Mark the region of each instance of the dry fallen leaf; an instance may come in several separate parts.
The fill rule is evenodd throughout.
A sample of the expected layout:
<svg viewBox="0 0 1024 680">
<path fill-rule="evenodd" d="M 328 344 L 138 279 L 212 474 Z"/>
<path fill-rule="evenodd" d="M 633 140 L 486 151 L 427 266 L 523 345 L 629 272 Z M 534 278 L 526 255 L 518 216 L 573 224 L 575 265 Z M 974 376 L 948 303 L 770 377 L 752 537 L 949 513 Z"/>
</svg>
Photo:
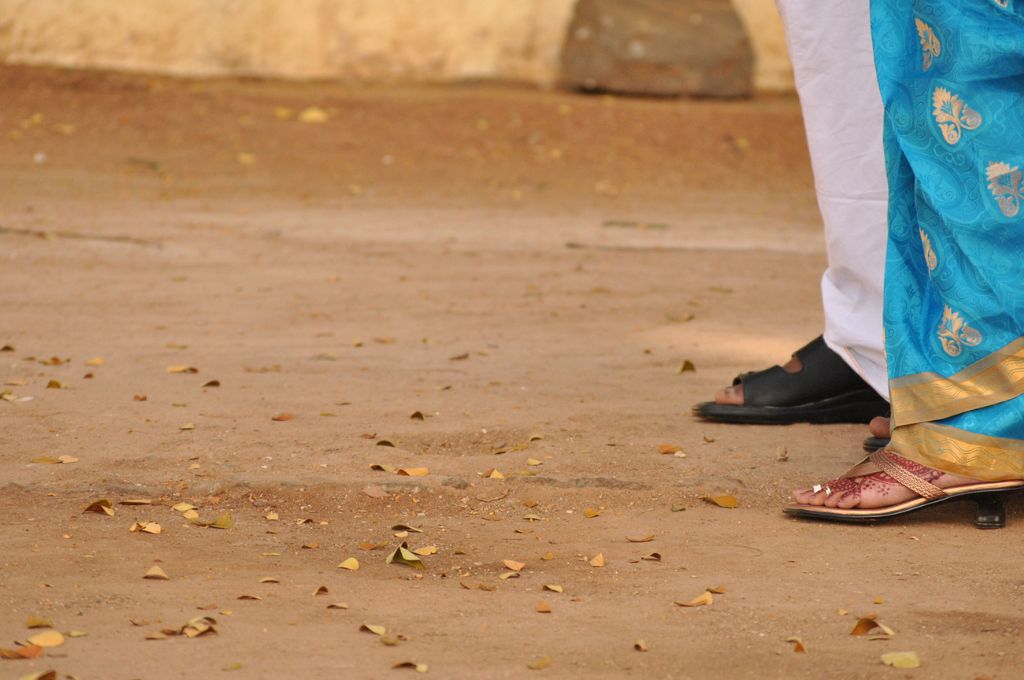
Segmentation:
<svg viewBox="0 0 1024 680">
<path fill-rule="evenodd" d="M 634 644 L 634 648 L 636 651 L 645 652 L 649 649 L 646 643 L 643 639 L 638 639 Z"/>
<path fill-rule="evenodd" d="M 176 374 L 189 373 L 191 374 L 198 373 L 198 369 L 194 367 L 185 365 L 173 365 L 166 368 L 167 373 Z"/>
<path fill-rule="evenodd" d="M 601 510 L 589 507 L 585 509 L 583 514 L 587 518 L 593 518 L 597 517 L 601 514 Z"/>
<path fill-rule="evenodd" d="M 423 421 L 425 418 L 424 414 L 420 411 L 415 411 L 410 415 L 410 419 L 416 420 Z"/>
<path fill-rule="evenodd" d="M 391 667 L 395 669 L 401 669 L 406 668 L 411 669 L 419 673 L 427 673 L 427 664 L 418 664 L 415 662 L 402 662 Z"/>
<path fill-rule="evenodd" d="M 559 593 L 563 593 L 564 589 L 561 585 L 553 584 L 547 584 L 542 587 L 543 590 Z"/>
<path fill-rule="evenodd" d="M 169 577 L 160 566 L 154 564 L 144 575 L 143 579 L 158 580 L 169 580 Z"/>
<path fill-rule="evenodd" d="M 496 479 L 504 479 L 505 477 L 502 473 L 495 468 L 491 468 L 482 474 L 483 478 Z"/>
<path fill-rule="evenodd" d="M 46 389 L 62 389 L 62 384 L 57 380 L 52 379 L 47 382 Z"/>
<path fill-rule="evenodd" d="M 328 605 L 326 609 L 336 609 L 345 610 L 349 609 L 348 603 L 342 602 L 337 602 Z"/>
<path fill-rule="evenodd" d="M 549 604 L 544 601 L 539 601 L 535 607 L 535 611 L 538 613 L 552 613 L 552 610 Z"/>
<path fill-rule="evenodd" d="M 171 507 L 173 510 L 182 513 L 186 512 L 190 510 L 195 510 L 196 506 L 190 504 L 185 502 L 180 502 Z"/>
<path fill-rule="evenodd" d="M 525 463 L 529 466 L 538 466 L 543 465 L 543 461 L 535 458 L 528 458 Z"/>
<path fill-rule="evenodd" d="M 638 534 L 640 535 L 627 536 L 627 541 L 633 543 L 641 543 L 650 542 L 655 539 L 655 534 Z"/>
<path fill-rule="evenodd" d="M 430 546 L 426 546 L 413 550 L 414 553 L 421 556 L 428 556 L 436 554 L 438 551 L 438 547 L 431 545 Z"/>
<path fill-rule="evenodd" d="M 396 469 L 393 465 L 389 464 L 371 464 L 369 469 L 376 471 L 380 471 L 388 473 L 393 473 Z"/>
<path fill-rule="evenodd" d="M 202 384 L 201 387 L 204 388 L 220 387 L 221 385 L 220 381 L 216 379 L 210 380 Z"/>
<path fill-rule="evenodd" d="M 53 670 L 48 670 L 46 671 L 32 673 L 22 676 L 19 680 L 57 680 L 57 673 Z"/>
<path fill-rule="evenodd" d="M 318 549 L 319 547 L 319 542 L 309 542 L 302 544 L 301 548 L 309 550 Z"/>
<path fill-rule="evenodd" d="M 265 515 L 265 519 L 269 521 L 278 521 L 279 517 L 278 512 L 270 511 Z"/>
<path fill-rule="evenodd" d="M 499 575 L 499 579 L 503 580 L 507 580 L 511 578 L 518 578 L 521 576 L 519 572 L 510 571 L 508 572 L 504 572 Z"/>
<path fill-rule="evenodd" d="M 33 616 L 29 616 L 26 621 L 26 626 L 28 629 L 47 628 L 52 628 L 53 624 L 51 620 Z"/>
<path fill-rule="evenodd" d="M 152 505 L 152 500 L 145 498 L 128 498 L 120 501 L 119 502 L 120 505 L 129 505 L 133 506 L 144 505 Z"/>
<path fill-rule="evenodd" d="M 88 504 L 83 510 L 83 512 L 89 512 L 103 514 L 110 516 L 114 516 L 114 510 L 111 503 L 108 499 L 99 499 Z"/>
<path fill-rule="evenodd" d="M 716 496 L 712 496 L 704 497 L 703 500 L 719 507 L 732 509 L 738 507 L 738 500 L 735 496 L 729 495 L 720 495 Z"/>
<path fill-rule="evenodd" d="M 595 557 L 589 560 L 589 564 L 593 567 L 601 567 L 605 566 L 605 559 L 602 553 L 598 553 Z"/>
<path fill-rule="evenodd" d="M 11 649 L 0 649 L 0 659 L 12 660 L 29 659 L 37 658 L 43 655 L 44 651 L 43 647 L 36 645 L 29 645 Z"/>
<path fill-rule="evenodd" d="M 796 653 L 806 653 L 806 649 L 803 643 L 801 638 L 795 636 L 791 636 L 786 639 L 786 643 L 791 643 L 794 645 L 793 650 Z"/>
<path fill-rule="evenodd" d="M 316 596 L 327 594 L 330 592 L 326 586 L 320 585 L 311 595 Z"/>
<path fill-rule="evenodd" d="M 105 360 L 101 357 L 95 357 L 86 361 L 85 364 L 89 366 L 101 366 L 105 364 Z"/>
<path fill-rule="evenodd" d="M 290 421 L 294 419 L 294 415 L 290 413 L 280 413 L 272 416 L 271 420 L 278 422 L 285 422 Z"/>
<path fill-rule="evenodd" d="M 679 601 L 675 601 L 676 605 L 684 607 L 710 606 L 713 602 L 713 594 L 709 591 L 705 591 L 703 594 L 688 602 Z"/>
<path fill-rule="evenodd" d="M 661 554 L 657 552 L 653 552 L 646 555 L 641 556 L 640 560 L 651 561 L 655 561 L 660 562 L 662 558 Z"/>
<path fill-rule="evenodd" d="M 263 599 L 262 597 L 256 595 L 242 594 L 235 599 L 240 600 L 244 600 L 259 601 Z"/>
<path fill-rule="evenodd" d="M 413 533 L 423 533 L 423 529 L 410 525 L 399 523 L 391 526 L 391 531 L 403 531 Z"/>
<path fill-rule="evenodd" d="M 259 583 L 264 584 L 277 584 L 281 582 L 275 577 L 264 577 L 259 580 Z"/>
<path fill-rule="evenodd" d="M 196 426 L 192 423 L 185 423 L 179 427 L 180 430 L 187 431 L 194 430 Z M 189 470 L 190 469 L 196 469 L 200 466 L 197 464 L 193 464 L 195 467 L 190 466 Z"/>
<path fill-rule="evenodd" d="M 546 554 L 541 557 L 542 560 L 547 561 L 553 560 L 555 556 L 554 556 L 553 552 L 548 551 L 550 552 L 544 553 Z"/>
<path fill-rule="evenodd" d="M 377 635 L 382 636 L 386 634 L 386 629 L 384 626 L 372 624 L 367 624 L 365 623 L 360 626 L 359 630 L 362 632 L 368 632 Z"/>
<path fill-rule="evenodd" d="M 532 670 L 542 670 L 546 668 L 550 665 L 551 661 L 550 657 L 544 656 L 534 660 L 527 664 L 527 667 Z"/>
<path fill-rule="evenodd" d="M 139 532 L 153 534 L 160 534 L 162 530 L 161 526 L 158 523 L 150 521 L 144 521 L 142 522 L 135 522 L 130 528 L 130 532 Z"/>
<path fill-rule="evenodd" d="M 658 448 L 660 454 L 665 455 L 670 455 L 682 451 L 682 448 L 676 445 L 670 444 L 661 444 Z"/>
<path fill-rule="evenodd" d="M 407 543 L 403 542 L 391 553 L 388 556 L 385 560 L 387 564 L 396 563 L 405 565 L 420 570 L 425 569 L 425 566 L 418 556 L 408 548 Z"/>
<path fill-rule="evenodd" d="M 361 567 L 357 559 L 353 557 L 349 557 L 338 564 L 337 568 L 353 571 L 356 571 Z"/>
<path fill-rule="evenodd" d="M 53 630 L 48 630 L 31 636 L 27 639 L 30 644 L 45 648 L 56 647 L 63 645 L 65 640 L 64 635 L 57 631 Z"/>
<path fill-rule="evenodd" d="M 229 529 L 233 527 L 233 518 L 229 511 L 220 515 L 212 522 L 208 525 L 210 528 L 223 529 Z"/>
<path fill-rule="evenodd" d="M 881 655 L 881 660 L 883 664 L 897 668 L 910 669 L 920 667 L 921 663 L 917 654 L 911 650 L 907 652 L 890 652 Z"/>
<path fill-rule="evenodd" d="M 420 477 L 428 475 L 429 471 L 427 467 L 413 467 L 411 468 L 400 468 L 396 471 L 399 476 L 403 476 Z"/>
<path fill-rule="evenodd" d="M 866 636 L 877 628 L 881 633 L 869 636 L 869 639 L 876 640 L 881 640 L 890 639 L 895 635 L 895 631 L 886 625 L 876 620 L 876 615 L 870 613 L 870 615 L 859 618 L 850 634 L 853 636 Z"/>
<path fill-rule="evenodd" d="M 521 571 L 527 564 L 513 560 L 507 559 L 503 560 L 503 564 L 509 569 L 515 572 Z"/>
<path fill-rule="evenodd" d="M 297 118 L 299 122 L 317 124 L 326 122 L 329 118 L 328 112 L 321 108 L 315 106 L 311 106 L 304 109 L 299 113 Z"/>
<path fill-rule="evenodd" d="M 194 618 L 190 620 L 180 628 L 180 633 L 189 638 L 193 638 L 209 634 L 214 634 L 217 632 L 215 628 L 216 620 L 211 617 L 206 616 Z"/>
</svg>

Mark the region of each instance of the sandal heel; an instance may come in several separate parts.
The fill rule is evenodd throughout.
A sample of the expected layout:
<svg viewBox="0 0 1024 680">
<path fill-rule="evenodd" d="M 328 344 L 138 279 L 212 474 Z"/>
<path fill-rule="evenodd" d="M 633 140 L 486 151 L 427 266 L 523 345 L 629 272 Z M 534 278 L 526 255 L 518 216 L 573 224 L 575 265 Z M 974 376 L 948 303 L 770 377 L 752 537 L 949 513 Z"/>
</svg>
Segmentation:
<svg viewBox="0 0 1024 680">
<path fill-rule="evenodd" d="M 980 495 L 974 500 L 977 504 L 977 514 L 974 522 L 976 527 L 980 529 L 996 529 L 1006 527 L 1005 511 L 1002 499 L 995 495 Z"/>
</svg>

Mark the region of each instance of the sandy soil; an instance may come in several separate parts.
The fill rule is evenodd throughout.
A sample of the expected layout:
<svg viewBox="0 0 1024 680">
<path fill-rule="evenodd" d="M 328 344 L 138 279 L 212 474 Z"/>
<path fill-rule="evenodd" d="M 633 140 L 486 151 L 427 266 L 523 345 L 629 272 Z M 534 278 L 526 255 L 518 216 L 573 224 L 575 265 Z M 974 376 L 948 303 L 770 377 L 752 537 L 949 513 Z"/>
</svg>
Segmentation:
<svg viewBox="0 0 1024 680">
<path fill-rule="evenodd" d="M 779 512 L 791 487 L 841 470 L 858 459 L 862 426 L 730 427 L 697 422 L 688 410 L 739 371 L 778 362 L 820 330 L 817 281 L 825 259 L 797 103 L 789 98 L 730 103 L 615 99 L 499 87 L 357 89 L 342 85 L 188 81 L 12 68 L 0 70 L 0 332 L 2 379 L 12 401 L 0 401 L 1 647 L 29 638 L 28 616 L 49 618 L 57 630 L 87 632 L 34 660 L 0 660 L 3 678 L 51 669 L 80 678 L 387 678 L 417 675 L 392 665 L 414 659 L 440 678 L 1022 678 L 1021 503 L 1011 505 L 1007 530 L 974 530 L 968 506 L 954 506 L 872 528 L 790 521 Z M 435 546 L 422 571 L 385 562 L 398 523 L 423 529 L 405 538 L 412 548 Z M 145 639 L 199 616 L 217 619 L 215 635 Z M 872 613 L 897 632 L 891 641 L 850 636 L 856 617 Z M 197 527 L 170 506 L 192 503 L 204 521 L 231 513 L 231 529 Z M 913 650 L 923 662 L 917 671 L 887 668 L 882 653 Z M 710 607 L 679 607 L 714 585 L 726 587 Z M 372 464 L 429 468 L 422 478 L 371 470 Z M 327 113 L 325 123 L 299 122 L 293 115 L 313 105 Z M 114 503 L 114 517 L 81 511 L 101 497 Z M 128 531 L 134 522 L 152 520 L 163 527 L 159 535 Z M 501 579 L 504 559 L 526 563 L 518 578 Z M 740 507 L 726 510 L 701 499 L 734 494 Z M 391 646 L 359 626 L 385 625 Z M 60 455 L 79 459 L 59 466 L 31 461 Z M 680 446 L 685 457 L 658 453 L 661 444 Z M 795 654 L 788 636 L 801 636 L 808 651 Z M 359 559 L 358 572 L 336 567 L 349 556 Z M 155 564 L 168 581 L 141 578 Z"/>
</svg>

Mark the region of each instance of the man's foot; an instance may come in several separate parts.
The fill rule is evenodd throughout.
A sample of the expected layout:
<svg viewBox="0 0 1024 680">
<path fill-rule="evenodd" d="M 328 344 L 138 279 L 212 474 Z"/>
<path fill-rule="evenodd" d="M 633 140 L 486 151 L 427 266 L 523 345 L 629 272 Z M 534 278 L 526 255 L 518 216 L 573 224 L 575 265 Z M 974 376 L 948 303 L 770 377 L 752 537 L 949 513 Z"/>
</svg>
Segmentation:
<svg viewBox="0 0 1024 680">
<path fill-rule="evenodd" d="M 730 423 L 767 424 L 869 422 L 873 417 L 888 414 L 889 406 L 839 355 L 827 346 L 822 337 L 818 337 L 796 352 L 786 364 L 738 376 L 731 386 L 718 392 L 714 401 L 697 404 L 693 409 L 694 415 L 707 420 Z"/>
<path fill-rule="evenodd" d="M 815 487 L 795 490 L 792 494 L 796 503 L 800 505 L 844 509 L 876 509 L 894 506 L 918 497 L 916 493 L 899 482 L 891 476 L 868 463 L 856 466 L 844 476 Z M 941 489 L 975 483 L 972 479 L 935 470 L 888 451 L 886 455 L 895 464 L 919 478 Z M 864 474 L 858 474 L 858 470 L 863 470 Z"/>
<path fill-rule="evenodd" d="M 869 424 L 869 429 L 872 436 L 881 439 L 889 439 L 891 436 L 891 418 L 879 416 L 880 417 L 873 418 Z"/>
<path fill-rule="evenodd" d="M 744 391 L 743 382 L 726 387 L 720 390 L 715 394 L 714 403 L 718 404 L 739 405 L 743 405 L 744 401 Z M 782 367 L 785 372 L 791 374 L 799 373 L 803 367 L 802 361 L 794 354 Z"/>
</svg>

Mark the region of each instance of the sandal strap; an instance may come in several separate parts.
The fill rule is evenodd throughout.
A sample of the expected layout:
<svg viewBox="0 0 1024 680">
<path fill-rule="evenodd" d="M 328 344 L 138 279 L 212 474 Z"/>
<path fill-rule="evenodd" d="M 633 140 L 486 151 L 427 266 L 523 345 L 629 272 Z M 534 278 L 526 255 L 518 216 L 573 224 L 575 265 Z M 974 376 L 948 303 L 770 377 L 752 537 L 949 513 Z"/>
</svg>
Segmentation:
<svg viewBox="0 0 1024 680">
<path fill-rule="evenodd" d="M 881 449 L 870 454 L 869 460 L 876 465 L 884 472 L 904 486 L 927 500 L 933 500 L 944 497 L 948 494 L 942 489 L 921 478 L 907 470 L 894 461 L 887 449 Z"/>
</svg>

